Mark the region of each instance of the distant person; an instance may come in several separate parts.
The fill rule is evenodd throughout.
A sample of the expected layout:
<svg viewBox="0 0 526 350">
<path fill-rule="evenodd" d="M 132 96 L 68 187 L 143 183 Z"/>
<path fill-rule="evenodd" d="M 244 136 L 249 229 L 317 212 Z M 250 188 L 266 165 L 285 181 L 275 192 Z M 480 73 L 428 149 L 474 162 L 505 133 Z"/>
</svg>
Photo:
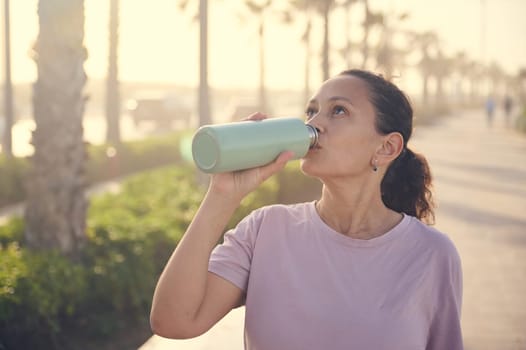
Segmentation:
<svg viewBox="0 0 526 350">
<path fill-rule="evenodd" d="M 493 121 L 495 109 L 495 101 L 491 95 L 486 99 L 485 107 L 488 127 L 489 126 L 490 128 L 493 124 Z"/>
<path fill-rule="evenodd" d="M 307 105 L 306 122 L 319 130 L 319 144 L 301 160 L 301 169 L 305 175 L 318 178 L 323 184 L 322 196 L 316 201 L 290 205 L 272 205 L 256 209 L 225 235 L 223 244 L 217 245 L 225 226 L 244 197 L 255 189 L 266 179 L 279 171 L 292 156 L 291 152 L 284 152 L 272 163 L 258 168 L 229 173 L 213 174 L 206 194 L 200 207 L 161 275 L 153 299 L 151 322 L 154 333 L 167 338 L 191 338 L 206 332 L 232 309 L 242 305 L 246 306 L 245 349 L 311 349 L 408 350 L 412 349 L 459 350 L 463 348 L 460 322 L 462 286 L 461 262 L 456 248 L 446 235 L 428 226 L 434 218 L 431 196 L 431 175 L 426 159 L 407 147 L 413 128 L 413 110 L 404 93 L 382 77 L 363 70 L 348 70 L 324 82 Z M 264 115 L 256 113 L 249 120 L 265 119 Z"/>
<path fill-rule="evenodd" d="M 510 95 L 506 95 L 504 99 L 503 106 L 505 114 L 506 122 L 506 126 L 510 126 L 511 118 L 511 114 L 513 107 L 513 100 Z"/>
</svg>

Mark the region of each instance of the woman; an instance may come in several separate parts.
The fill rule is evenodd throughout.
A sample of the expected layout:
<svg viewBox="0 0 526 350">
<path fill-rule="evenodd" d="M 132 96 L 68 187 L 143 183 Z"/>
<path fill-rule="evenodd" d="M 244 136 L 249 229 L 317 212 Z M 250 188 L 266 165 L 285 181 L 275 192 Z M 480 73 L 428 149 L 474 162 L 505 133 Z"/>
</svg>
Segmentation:
<svg viewBox="0 0 526 350">
<path fill-rule="evenodd" d="M 302 172 L 322 180 L 323 188 L 319 201 L 290 205 L 273 205 L 256 210 L 225 235 L 224 244 L 215 247 L 224 227 L 242 199 L 268 177 L 280 170 L 292 155 L 285 151 L 272 164 L 251 170 L 213 175 L 206 195 L 195 217 L 167 265 L 156 288 L 152 307 L 151 322 L 153 331 L 161 336 L 175 338 L 195 337 L 205 332 L 233 308 L 246 304 L 245 345 L 246 349 L 387 349 L 391 350 L 432 349 L 462 350 L 460 319 L 462 281 L 460 260 L 455 247 L 446 236 L 420 222 L 433 220 L 429 169 L 424 158 L 413 153 L 407 146 L 412 130 L 412 109 L 405 95 L 393 84 L 374 74 L 359 70 L 350 70 L 326 81 L 309 103 L 306 112 L 307 122 L 319 130 L 319 144 L 301 160 Z M 252 119 L 265 118 L 257 113 Z"/>
</svg>

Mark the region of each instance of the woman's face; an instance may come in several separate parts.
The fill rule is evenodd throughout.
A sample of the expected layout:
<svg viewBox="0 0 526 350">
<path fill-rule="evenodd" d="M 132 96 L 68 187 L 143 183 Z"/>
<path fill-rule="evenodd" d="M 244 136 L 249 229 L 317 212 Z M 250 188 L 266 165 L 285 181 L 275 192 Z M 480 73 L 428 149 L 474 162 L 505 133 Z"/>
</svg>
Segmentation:
<svg viewBox="0 0 526 350">
<path fill-rule="evenodd" d="M 308 175 L 321 178 L 338 177 L 354 177 L 372 173 L 374 154 L 382 142 L 382 136 L 375 130 L 375 110 L 369 99 L 369 92 L 366 83 L 359 78 L 348 75 L 343 75 L 331 79 L 325 82 L 307 105 L 306 114 L 307 122 L 319 129 L 319 138 L 318 147 L 310 150 L 301 162 L 301 169 Z"/>
</svg>

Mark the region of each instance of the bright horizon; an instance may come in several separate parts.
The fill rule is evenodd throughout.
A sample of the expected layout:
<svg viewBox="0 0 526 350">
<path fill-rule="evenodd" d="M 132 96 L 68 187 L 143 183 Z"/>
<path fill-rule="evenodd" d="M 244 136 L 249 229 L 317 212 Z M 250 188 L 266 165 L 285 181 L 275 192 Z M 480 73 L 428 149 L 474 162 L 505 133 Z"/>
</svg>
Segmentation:
<svg viewBox="0 0 526 350">
<path fill-rule="evenodd" d="M 472 58 L 480 62 L 498 62 L 507 73 L 515 74 L 520 67 L 526 67 L 526 22 L 522 18 L 526 12 L 526 0 L 442 0 L 418 1 L 370 0 L 371 9 L 399 13 L 407 11 L 411 15 L 402 28 L 423 32 L 431 29 L 438 34 L 447 56 L 463 50 Z M 192 11 L 182 13 L 174 0 L 128 1 L 120 1 L 120 30 L 119 75 L 121 81 L 172 83 L 183 86 L 196 86 L 198 82 L 198 23 L 191 20 Z M 257 88 L 259 67 L 256 22 L 253 18 L 239 19 L 239 0 L 211 0 L 209 6 L 209 84 L 216 88 Z M 305 51 L 300 40 L 303 16 L 298 14 L 296 24 L 287 26 L 272 18 L 267 22 L 266 49 L 266 80 L 268 88 L 301 89 L 304 81 Z M 28 54 L 38 32 L 37 0 L 11 0 L 11 25 L 12 77 L 14 84 L 36 81 L 36 66 Z M 85 1 L 85 44 L 89 55 L 84 68 L 90 79 L 104 79 L 107 70 L 109 1 Z M 340 12 L 331 16 L 331 75 L 346 68 L 343 59 L 337 56 L 334 49 L 344 45 L 344 36 L 341 32 L 344 20 Z M 321 82 L 319 55 L 322 31 L 318 18 L 314 24 L 311 83 L 314 88 Z M 356 4 L 352 9 L 351 36 L 357 41 L 361 36 L 359 23 L 362 19 L 363 7 Z M 0 56 L 1 67 L 0 76 L 4 76 L 4 57 Z M 486 30 L 481 32 L 482 20 L 486 20 Z M 3 49 L 3 26 L 1 44 Z M 480 10 L 485 3 L 485 12 Z"/>
</svg>

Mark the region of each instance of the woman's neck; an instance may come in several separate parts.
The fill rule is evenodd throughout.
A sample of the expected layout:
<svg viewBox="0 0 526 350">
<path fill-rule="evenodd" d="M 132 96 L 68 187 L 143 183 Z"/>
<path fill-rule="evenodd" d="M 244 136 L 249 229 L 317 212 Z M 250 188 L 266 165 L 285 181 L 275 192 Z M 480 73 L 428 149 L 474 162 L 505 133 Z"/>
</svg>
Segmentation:
<svg viewBox="0 0 526 350">
<path fill-rule="evenodd" d="M 386 207 L 382 201 L 380 192 L 363 187 L 358 188 L 340 187 L 336 186 L 330 187 L 324 185 L 321 198 L 316 204 L 316 210 L 323 221 L 329 226 L 338 232 L 353 238 L 366 240 L 380 236 L 387 232 L 399 223 L 402 219 L 402 215 Z"/>
</svg>

